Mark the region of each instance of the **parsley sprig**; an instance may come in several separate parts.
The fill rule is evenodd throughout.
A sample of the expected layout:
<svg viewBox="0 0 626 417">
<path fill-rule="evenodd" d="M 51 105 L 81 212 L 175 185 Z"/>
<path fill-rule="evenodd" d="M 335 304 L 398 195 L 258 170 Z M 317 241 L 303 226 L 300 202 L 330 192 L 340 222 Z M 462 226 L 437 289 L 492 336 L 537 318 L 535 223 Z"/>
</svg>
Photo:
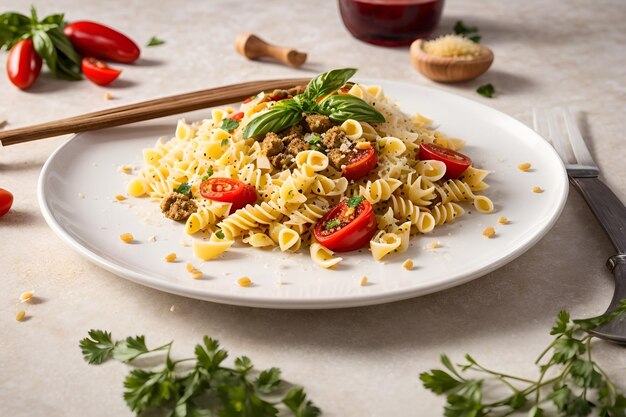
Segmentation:
<svg viewBox="0 0 626 417">
<path fill-rule="evenodd" d="M 466 26 L 462 21 L 457 21 L 453 29 L 455 34 L 464 36 L 476 43 L 479 43 L 482 37 L 479 33 L 479 27 Z"/>
<path fill-rule="evenodd" d="M 265 369 L 255 377 L 251 360 L 247 356 L 236 357 L 233 368 L 222 365 L 228 355 L 227 351 L 221 348 L 217 340 L 205 336 L 200 344 L 195 345 L 193 358 L 175 360 L 171 359 L 171 342 L 151 350 L 146 346 L 144 336 L 129 337 L 123 340 L 112 340 L 111 333 L 100 330 L 90 330 L 87 337 L 79 342 L 85 361 L 91 364 L 100 364 L 110 359 L 128 363 L 143 355 L 165 350 L 165 362 L 159 369 L 151 371 L 137 368 L 130 371 L 124 382 L 125 391 L 123 396 L 130 409 L 138 415 L 151 408 L 159 408 L 165 415 L 173 417 L 199 416 L 248 417 L 276 417 L 280 408 L 289 410 L 294 417 L 316 417 L 322 413 L 308 398 L 302 387 L 291 388 L 277 401 L 269 401 L 268 396 L 274 397 L 284 391 L 279 368 Z M 180 369 L 179 364 L 195 360 L 193 368 L 185 367 L 186 371 Z"/>
<path fill-rule="evenodd" d="M 571 320 L 568 312 L 562 310 L 558 315 L 550 334 L 556 336 L 550 345 L 540 354 L 535 363 L 539 368 L 538 378 L 534 380 L 507 374 L 489 369 L 480 364 L 470 355 L 465 356 L 466 363 L 454 365 L 445 354 L 441 354 L 441 362 L 447 370 L 435 369 L 419 375 L 424 387 L 439 395 L 446 395 L 447 401 L 444 410 L 444 416 L 451 417 L 507 416 L 517 411 L 526 411 L 529 417 L 542 417 L 548 414 L 548 407 L 556 408 L 558 416 L 587 416 L 594 410 L 600 417 L 619 416 L 626 416 L 626 398 L 623 393 L 618 393 L 616 387 L 607 375 L 592 358 L 592 335 L 585 332 L 610 322 L 619 315 L 626 312 L 626 299 L 624 299 L 614 311 L 589 319 Z M 469 378 L 465 376 L 468 371 L 485 374 L 491 377 L 511 393 L 495 399 L 485 399 L 490 393 L 502 391 L 491 388 L 488 393 L 484 388 L 487 381 L 482 378 Z"/>
</svg>

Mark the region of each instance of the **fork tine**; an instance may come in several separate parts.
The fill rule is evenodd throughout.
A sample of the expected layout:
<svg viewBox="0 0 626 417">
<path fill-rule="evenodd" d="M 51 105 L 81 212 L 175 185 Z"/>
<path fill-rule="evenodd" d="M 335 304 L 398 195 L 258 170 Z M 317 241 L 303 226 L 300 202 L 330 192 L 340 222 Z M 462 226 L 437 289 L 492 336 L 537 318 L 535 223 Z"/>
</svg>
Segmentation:
<svg viewBox="0 0 626 417">
<path fill-rule="evenodd" d="M 573 116 L 569 109 L 563 109 L 563 115 L 567 131 L 569 136 L 572 149 L 578 163 L 579 164 L 589 166 L 595 166 L 595 163 L 592 158 L 577 126 Z"/>
<path fill-rule="evenodd" d="M 547 118 L 549 134 L 553 145 L 559 155 L 563 161 L 567 164 L 569 159 L 565 150 L 568 140 L 563 134 L 559 126 L 558 113 L 558 109 L 554 108 L 547 111 Z"/>
</svg>

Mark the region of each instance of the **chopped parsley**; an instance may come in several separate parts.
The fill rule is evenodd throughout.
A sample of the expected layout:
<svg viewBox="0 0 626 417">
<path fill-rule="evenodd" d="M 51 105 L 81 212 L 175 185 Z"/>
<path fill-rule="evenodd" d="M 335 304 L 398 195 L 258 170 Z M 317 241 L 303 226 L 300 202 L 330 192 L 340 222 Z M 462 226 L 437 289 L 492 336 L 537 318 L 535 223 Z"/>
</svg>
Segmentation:
<svg viewBox="0 0 626 417">
<path fill-rule="evenodd" d="M 225 236 L 223 231 L 222 230 L 218 230 L 215 234 L 216 237 L 220 239 L 224 239 Z"/>
<path fill-rule="evenodd" d="M 329 230 L 339 226 L 341 225 L 341 221 L 338 219 L 334 219 L 327 222 L 324 227 L 325 230 Z"/>
<path fill-rule="evenodd" d="M 355 208 L 359 206 L 359 205 L 365 198 L 361 196 L 357 196 L 359 197 L 353 197 L 348 200 L 347 205 L 347 206 L 351 208 Z"/>
<path fill-rule="evenodd" d="M 319 136 L 312 136 L 308 141 L 308 142 L 310 149 L 320 151 L 325 151 L 326 148 L 325 148 L 321 142 L 322 142 L 322 138 Z"/>
<path fill-rule="evenodd" d="M 230 133 L 236 129 L 239 125 L 239 122 L 235 120 L 230 118 L 227 118 L 222 121 L 221 129 L 222 129 Z"/>
<path fill-rule="evenodd" d="M 495 87 L 490 83 L 482 85 L 481 86 L 477 88 L 476 92 L 481 95 L 488 98 L 493 98 L 496 92 Z"/>
<path fill-rule="evenodd" d="M 180 185 L 178 188 L 174 189 L 174 192 L 185 195 L 190 195 L 191 191 L 191 185 L 185 182 L 185 183 L 180 184 Z"/>
<path fill-rule="evenodd" d="M 157 36 L 152 36 L 146 46 L 149 47 L 161 45 L 165 43 L 165 41 L 156 37 Z"/>
<path fill-rule="evenodd" d="M 221 146 L 226 146 L 228 143 L 228 139 L 223 139 L 221 142 Z"/>
<path fill-rule="evenodd" d="M 205 181 L 214 174 L 212 167 L 208 167 L 206 173 L 202 178 L 201 180 L 204 182 Z"/>
<path fill-rule="evenodd" d="M 480 42 L 481 38 L 478 27 L 465 26 L 464 21 L 457 21 L 453 29 L 455 34 L 463 36 L 471 40 L 476 43 Z"/>
</svg>

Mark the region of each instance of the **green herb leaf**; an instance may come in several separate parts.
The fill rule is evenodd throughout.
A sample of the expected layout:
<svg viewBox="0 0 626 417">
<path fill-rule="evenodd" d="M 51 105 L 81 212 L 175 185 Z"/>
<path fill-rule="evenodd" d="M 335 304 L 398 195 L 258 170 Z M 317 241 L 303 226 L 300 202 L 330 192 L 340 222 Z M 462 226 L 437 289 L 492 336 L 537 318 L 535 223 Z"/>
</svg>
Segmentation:
<svg viewBox="0 0 626 417">
<path fill-rule="evenodd" d="M 223 119 L 221 127 L 221 129 L 222 129 L 230 133 L 231 133 L 239 126 L 239 122 L 235 120 L 230 118 Z"/>
<path fill-rule="evenodd" d="M 262 371 L 256 380 L 255 384 L 258 390 L 262 393 L 267 394 L 271 393 L 276 390 L 281 381 L 280 377 L 281 373 L 280 369 L 276 368 L 270 368 L 270 369 Z"/>
<path fill-rule="evenodd" d="M 570 319 L 569 313 L 566 311 L 560 311 L 557 316 L 556 322 L 550 332 L 551 335 L 555 335 L 562 334 L 566 331 L 568 323 L 569 323 Z"/>
<path fill-rule="evenodd" d="M 324 227 L 325 230 L 329 230 L 333 228 L 337 227 L 341 225 L 341 221 L 337 219 L 334 219 L 327 222 Z"/>
<path fill-rule="evenodd" d="M 429 372 L 431 373 L 426 372 L 422 373 L 419 377 L 425 387 L 436 394 L 444 394 L 457 388 L 463 382 L 456 379 L 446 372 L 441 370 L 434 369 Z"/>
<path fill-rule="evenodd" d="M 202 181 L 204 181 L 206 180 L 214 174 L 212 167 L 208 167 L 206 173 L 202 178 Z"/>
<path fill-rule="evenodd" d="M 148 47 L 156 46 L 161 45 L 165 43 L 165 41 L 156 37 L 157 36 L 152 36 L 149 41 L 146 45 Z"/>
<path fill-rule="evenodd" d="M 123 342 L 117 344 L 113 352 L 113 357 L 117 360 L 124 362 L 129 362 L 141 355 L 145 353 L 149 352 L 149 350 L 145 344 L 144 336 L 138 336 L 136 337 L 129 337 Z"/>
<path fill-rule="evenodd" d="M 225 236 L 223 231 L 222 230 L 218 230 L 215 234 L 216 237 L 220 239 L 224 239 Z"/>
<path fill-rule="evenodd" d="M 9 50 L 14 44 L 27 37 L 30 32 L 30 18 L 20 13 L 9 12 L 7 13 L 0 14 L 0 49 L 4 49 Z"/>
<path fill-rule="evenodd" d="M 132 370 L 126 378 L 124 382 L 125 391 L 123 395 L 126 402 L 130 409 L 138 414 L 142 413 L 149 407 L 157 407 L 165 405 L 175 394 L 175 385 L 174 376 L 167 367 L 162 370 L 157 372 L 148 371 L 137 369 Z"/>
<path fill-rule="evenodd" d="M 243 137 L 244 139 L 261 135 L 270 132 L 277 132 L 294 125 L 298 123 L 302 120 L 302 110 L 293 99 L 288 99 L 280 101 L 272 109 L 253 118 L 248 122 L 244 130 Z"/>
<path fill-rule="evenodd" d="M 347 202 L 347 206 L 351 208 L 357 208 L 361 202 L 365 200 L 365 198 L 361 196 L 356 196 L 358 197 L 354 197 L 350 198 Z"/>
<path fill-rule="evenodd" d="M 244 373 L 248 372 L 249 370 L 253 368 L 253 365 L 250 359 L 246 356 L 242 356 L 240 357 L 235 359 L 235 365 L 238 370 Z M 217 236 L 221 239 L 224 237 Z M 223 232 L 222 235 L 223 236 Z"/>
<path fill-rule="evenodd" d="M 215 371 L 226 358 L 228 355 L 226 351 L 219 348 L 219 342 L 216 340 L 205 336 L 203 339 L 203 343 L 195 346 L 195 355 L 199 366 L 211 372 Z"/>
<path fill-rule="evenodd" d="M 311 100 L 314 100 L 323 97 L 340 88 L 358 71 L 354 68 L 343 68 L 341 69 L 335 69 L 321 74 L 312 79 L 307 86 L 303 94 L 304 98 Z"/>
<path fill-rule="evenodd" d="M 573 382 L 576 386 L 584 388 L 595 388 L 599 387 L 602 381 L 602 375 L 595 370 L 593 362 L 581 359 L 576 359 L 572 364 L 570 372 L 571 372 Z"/>
<path fill-rule="evenodd" d="M 225 146 L 228 145 L 229 141 L 229 140 L 225 138 L 226 139 L 222 139 L 221 144 L 221 146 Z"/>
<path fill-rule="evenodd" d="M 480 43 L 481 37 L 478 33 L 479 31 L 478 27 L 471 27 L 465 26 L 462 21 L 457 21 L 453 29 L 455 34 L 464 36 L 476 43 Z"/>
<path fill-rule="evenodd" d="M 321 414 L 321 410 L 312 404 L 311 400 L 307 400 L 303 388 L 292 388 L 285 396 L 282 400 L 282 403 L 286 405 L 294 414 L 297 417 L 316 417 Z"/>
<path fill-rule="evenodd" d="M 476 92 L 481 95 L 488 98 L 493 98 L 496 92 L 495 87 L 490 83 L 479 86 L 476 90 Z"/>
<path fill-rule="evenodd" d="M 580 340 L 573 338 L 567 337 L 557 339 L 553 346 L 554 352 L 553 356 L 553 360 L 558 364 L 563 364 L 574 358 L 578 355 L 584 353 L 586 349 L 584 345 Z"/>
<path fill-rule="evenodd" d="M 191 185 L 185 182 L 183 183 L 181 183 L 176 189 L 172 190 L 177 193 L 189 196 L 191 193 Z"/>
<path fill-rule="evenodd" d="M 341 123 L 348 119 L 353 119 L 358 121 L 371 122 L 385 122 L 385 117 L 371 105 L 358 97 L 347 94 L 340 94 L 338 95 L 332 95 L 323 100 L 320 104 L 320 113 L 324 114 L 330 117 L 334 122 Z"/>
<path fill-rule="evenodd" d="M 618 304 L 618 305 L 615 309 L 611 311 L 598 316 L 586 319 L 578 319 L 572 321 L 583 330 L 585 331 L 600 327 L 610 322 L 622 314 L 626 313 L 626 299 L 622 299 Z"/>
<path fill-rule="evenodd" d="M 88 333 L 89 337 L 81 340 L 79 344 L 84 358 L 89 364 L 100 364 L 108 359 L 112 357 L 114 348 L 116 347 L 116 343 L 113 342 L 111 338 L 111 333 L 105 331 L 92 329 Z"/>
</svg>

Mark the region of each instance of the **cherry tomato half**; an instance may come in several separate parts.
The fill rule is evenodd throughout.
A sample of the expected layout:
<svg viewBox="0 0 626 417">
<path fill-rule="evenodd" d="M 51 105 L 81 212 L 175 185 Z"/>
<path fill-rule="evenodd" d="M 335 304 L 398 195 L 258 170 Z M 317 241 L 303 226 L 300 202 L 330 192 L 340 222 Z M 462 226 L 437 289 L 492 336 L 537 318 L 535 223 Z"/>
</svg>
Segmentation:
<svg viewBox="0 0 626 417">
<path fill-rule="evenodd" d="M 131 63 L 137 60 L 140 55 L 140 49 L 132 40 L 123 34 L 111 28 L 101 24 L 89 21 L 78 21 L 70 24 L 64 28 L 64 32 L 72 44 L 81 55 L 123 63 Z"/>
<path fill-rule="evenodd" d="M 446 166 L 446 170 L 445 177 L 452 179 L 458 178 L 472 163 L 470 158 L 463 154 L 437 145 L 429 144 L 421 144 L 419 152 L 419 160 L 435 160 L 443 162 Z"/>
<path fill-rule="evenodd" d="M 228 117 L 229 118 L 234 120 L 238 122 L 239 122 L 243 119 L 244 115 L 244 113 L 243 112 L 239 112 L 234 114 L 233 114 Z"/>
<path fill-rule="evenodd" d="M 253 186 L 236 179 L 228 178 L 209 178 L 201 183 L 199 189 L 202 196 L 208 199 L 216 201 L 232 203 L 230 211 L 231 213 L 249 204 L 254 204 L 257 199 L 257 195 L 256 190 Z"/>
<path fill-rule="evenodd" d="M 350 158 L 348 162 L 342 171 L 345 178 L 349 180 L 356 180 L 368 174 L 377 164 L 377 155 L 375 149 L 371 148 L 361 150 L 357 149 L 349 154 Z"/>
<path fill-rule="evenodd" d="M 357 197 L 358 204 L 354 207 L 349 207 L 349 202 L 356 201 L 352 199 L 343 201 L 336 205 L 319 220 L 314 229 L 314 235 L 317 241 L 322 245 L 333 251 L 344 252 L 355 250 L 367 246 L 377 229 L 377 223 L 372 206 L 368 201 Z"/>
<path fill-rule="evenodd" d="M 120 75 L 122 71 L 109 67 L 106 63 L 91 57 L 86 57 L 82 59 L 81 66 L 83 72 L 86 78 L 98 85 L 104 86 L 109 84 L 116 79 Z"/>
<path fill-rule="evenodd" d="M 7 57 L 6 65 L 8 77 L 14 85 L 21 89 L 25 89 L 31 86 L 36 80 L 40 72 L 42 64 L 42 60 L 37 54 L 34 48 L 32 39 L 26 39 L 18 42 L 12 47 Z"/>
<path fill-rule="evenodd" d="M 12 193 L 4 189 L 0 188 L 0 216 L 2 216 L 6 214 L 10 209 L 12 205 L 14 199 Z"/>
</svg>

